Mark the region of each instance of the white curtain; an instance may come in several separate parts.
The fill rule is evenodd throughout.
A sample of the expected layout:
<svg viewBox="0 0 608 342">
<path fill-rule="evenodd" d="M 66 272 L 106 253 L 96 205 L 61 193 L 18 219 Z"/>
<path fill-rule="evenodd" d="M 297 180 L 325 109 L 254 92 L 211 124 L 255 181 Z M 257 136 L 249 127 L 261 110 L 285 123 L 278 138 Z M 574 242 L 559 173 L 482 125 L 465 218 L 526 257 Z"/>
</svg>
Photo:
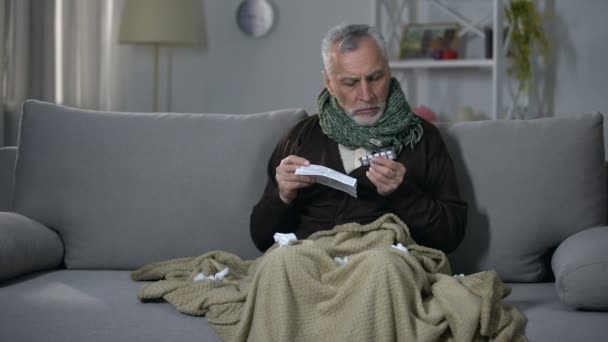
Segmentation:
<svg viewBox="0 0 608 342">
<path fill-rule="evenodd" d="M 117 40 L 118 25 L 124 0 L 0 0 L 0 146 L 16 144 L 21 105 L 28 97 L 82 108 L 119 111 L 125 109 L 122 85 L 126 84 L 126 75 L 122 70 L 120 61 L 126 59 L 129 49 L 120 49 Z"/>
<path fill-rule="evenodd" d="M 0 147 L 5 146 L 5 112 L 4 105 L 6 94 L 5 96 L 6 82 L 6 46 L 7 35 L 5 32 L 7 27 L 6 23 L 8 18 L 6 4 L 7 0 L 0 0 Z"/>
<path fill-rule="evenodd" d="M 8 143 L 7 135 L 7 128 L 9 124 L 8 114 L 19 110 L 20 105 L 26 97 L 28 81 L 29 46 L 29 30 L 30 0 L 0 0 L 0 37 L 1 41 L 0 46 L 0 147 Z"/>
<path fill-rule="evenodd" d="M 56 70 L 55 87 L 55 102 L 67 105 L 90 109 L 111 110 L 120 110 L 124 108 L 121 85 L 125 83 L 122 75 L 120 61 L 124 59 L 126 51 L 118 48 L 117 38 L 120 16 L 124 0 L 93 1 L 89 0 L 55 0 L 55 66 Z"/>
</svg>

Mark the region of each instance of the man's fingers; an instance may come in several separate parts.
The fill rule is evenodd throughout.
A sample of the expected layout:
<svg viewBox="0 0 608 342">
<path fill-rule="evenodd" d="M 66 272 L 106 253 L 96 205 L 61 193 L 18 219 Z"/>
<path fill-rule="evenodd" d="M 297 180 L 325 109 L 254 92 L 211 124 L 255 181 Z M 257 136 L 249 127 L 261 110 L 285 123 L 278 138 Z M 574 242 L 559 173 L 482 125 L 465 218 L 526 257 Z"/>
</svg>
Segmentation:
<svg viewBox="0 0 608 342">
<path fill-rule="evenodd" d="M 387 195 L 395 191 L 398 185 L 395 181 L 389 180 L 370 169 L 366 174 L 368 178 L 373 183 L 376 188 L 378 193 L 383 196 Z"/>
<path fill-rule="evenodd" d="M 403 181 L 406 172 L 405 167 L 401 163 L 383 158 L 374 158 L 369 169 L 366 174 L 369 179 L 376 187 L 379 194 L 383 195 L 387 195 L 395 191 Z"/>
<path fill-rule="evenodd" d="M 306 182 L 285 182 L 281 189 L 289 191 L 302 189 L 303 188 L 308 187 L 312 185 L 312 183 Z"/>
<path fill-rule="evenodd" d="M 277 170 L 277 174 L 283 173 L 284 174 L 295 174 L 296 170 L 302 166 L 294 164 L 284 164 L 286 165 L 281 165 L 277 167 L 276 172 Z"/>
<path fill-rule="evenodd" d="M 315 183 L 314 178 L 310 177 L 311 176 L 297 175 L 292 172 L 279 172 L 276 177 L 278 185 L 280 190 L 285 190 L 289 191 L 296 190 L 303 188 L 308 187 Z"/>
<path fill-rule="evenodd" d="M 280 177 L 283 177 L 283 175 L 291 175 L 295 174 L 296 170 L 301 167 L 310 165 L 310 162 L 304 158 L 299 157 L 294 155 L 291 155 L 285 158 L 284 158 L 276 169 L 277 179 Z M 311 180 L 302 179 L 301 177 L 300 181 L 308 182 Z M 308 178 L 310 177 L 305 177 Z"/>
<path fill-rule="evenodd" d="M 395 177 L 397 173 L 396 171 L 388 167 L 377 164 L 373 164 L 370 168 L 370 170 L 372 170 L 379 175 L 383 177 L 388 178 L 390 179 Z"/>
<path fill-rule="evenodd" d="M 277 168 L 275 177 L 277 181 L 279 189 L 279 194 L 283 202 L 288 204 L 292 202 L 295 198 L 299 189 L 311 186 L 314 182 L 313 178 L 308 176 L 296 175 L 295 173 L 297 168 L 310 165 L 310 163 L 307 159 L 293 155 L 290 155 L 282 160 Z"/>
<path fill-rule="evenodd" d="M 293 155 L 289 155 L 289 156 L 283 159 L 280 164 L 283 165 L 294 165 L 298 166 L 296 168 L 300 166 L 306 166 L 310 165 L 310 163 L 307 159 L 297 156 Z"/>
<path fill-rule="evenodd" d="M 370 169 L 374 170 L 383 176 L 390 179 L 394 178 L 399 179 L 403 177 L 405 173 L 405 167 L 400 163 L 386 158 L 374 157 L 372 161 Z"/>
<path fill-rule="evenodd" d="M 391 183 L 389 178 L 386 177 L 375 169 L 374 168 L 370 168 L 367 172 L 366 174 L 370 180 L 376 187 L 383 186 L 387 186 Z"/>
<path fill-rule="evenodd" d="M 381 157 L 372 157 L 371 161 L 372 163 L 382 165 L 387 167 L 397 162 L 394 162 L 396 161 L 387 158 Z"/>
</svg>

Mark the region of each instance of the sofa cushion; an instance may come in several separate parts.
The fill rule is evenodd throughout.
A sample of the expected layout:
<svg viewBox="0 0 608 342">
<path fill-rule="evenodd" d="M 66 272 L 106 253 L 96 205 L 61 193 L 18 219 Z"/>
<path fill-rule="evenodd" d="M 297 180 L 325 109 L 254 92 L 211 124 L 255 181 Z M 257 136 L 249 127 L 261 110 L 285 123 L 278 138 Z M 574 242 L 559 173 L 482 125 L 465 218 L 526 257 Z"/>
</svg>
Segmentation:
<svg viewBox="0 0 608 342">
<path fill-rule="evenodd" d="M 606 205 L 603 130 L 601 114 L 518 121 L 489 121 L 442 124 L 440 128 L 454 162 L 462 195 L 469 205 L 468 220 L 465 237 L 459 248 L 449 256 L 456 272 L 471 273 L 486 269 L 496 269 L 505 281 L 525 282 L 542 280 L 547 273 L 546 255 L 568 236 L 590 227 L 604 224 Z"/>
<path fill-rule="evenodd" d="M 10 211 L 12 207 L 11 203 L 12 201 L 14 177 L 14 170 L 17 151 L 16 147 L 2 147 L 0 150 L 0 211 Z"/>
<path fill-rule="evenodd" d="M 64 249 L 61 241 L 57 233 L 35 221 L 21 215 L 9 212 L 0 212 L 0 281 L 6 280 L 30 272 L 43 270 L 53 268 L 58 266 L 62 263 Z"/>
<path fill-rule="evenodd" d="M 221 341 L 204 317 L 194 317 L 177 312 L 174 307 L 166 303 L 143 303 L 137 300 L 137 291 L 144 284 L 134 282 L 130 279 L 128 271 L 100 271 L 61 270 L 29 275 L 13 283 L 0 285 L 0 302 L 4 311 L 0 318 L 0 341 L 22 342 L 45 341 L 77 342 L 136 341 L 156 342 Z"/>
<path fill-rule="evenodd" d="M 608 243 L 608 227 L 604 226 L 582 231 L 570 237 L 560 244 L 552 258 L 552 267 L 556 280 L 556 289 L 561 300 L 566 304 L 580 309 L 599 310 L 608 311 L 608 251 L 606 247 Z"/>
<path fill-rule="evenodd" d="M 134 269 L 151 262 L 186 256 L 194 256 L 213 249 L 221 249 L 236 253 L 245 259 L 259 255 L 249 236 L 249 215 L 266 182 L 265 167 L 270 154 L 282 134 L 307 115 L 301 110 L 287 110 L 247 115 L 151 113 L 114 113 L 84 110 L 35 101 L 27 101 L 23 107 L 19 141 L 19 156 L 16 164 L 14 205 L 17 212 L 32 218 L 57 231 L 65 244 L 65 265 L 72 269 Z"/>
<path fill-rule="evenodd" d="M 512 293 L 506 298 L 505 302 L 518 308 L 528 320 L 525 333 L 529 341 L 587 342 L 592 341 L 606 341 L 606 327 L 608 323 L 608 314 L 603 312 L 588 312 L 577 310 L 562 303 L 558 297 L 552 282 L 527 284 L 523 283 L 512 283 L 508 284 L 512 289 Z"/>
</svg>

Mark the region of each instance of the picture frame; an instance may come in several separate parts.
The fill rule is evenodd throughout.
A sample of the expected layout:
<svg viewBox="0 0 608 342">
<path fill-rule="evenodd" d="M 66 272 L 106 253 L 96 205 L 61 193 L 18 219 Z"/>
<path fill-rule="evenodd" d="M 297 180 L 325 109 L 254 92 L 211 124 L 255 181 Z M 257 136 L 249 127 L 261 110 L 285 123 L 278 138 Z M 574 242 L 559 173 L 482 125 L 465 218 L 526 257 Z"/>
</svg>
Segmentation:
<svg viewBox="0 0 608 342">
<path fill-rule="evenodd" d="M 399 55 L 399 59 L 455 59 L 458 55 L 458 35 L 460 28 L 460 23 L 410 23 L 404 25 L 400 42 Z"/>
</svg>

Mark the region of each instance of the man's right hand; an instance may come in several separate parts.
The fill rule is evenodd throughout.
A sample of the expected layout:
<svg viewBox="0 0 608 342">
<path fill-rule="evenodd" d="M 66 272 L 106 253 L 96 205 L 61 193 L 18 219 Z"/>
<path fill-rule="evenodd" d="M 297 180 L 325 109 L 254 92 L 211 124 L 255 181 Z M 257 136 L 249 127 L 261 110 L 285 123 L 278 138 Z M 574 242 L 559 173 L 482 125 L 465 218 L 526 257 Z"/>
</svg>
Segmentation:
<svg viewBox="0 0 608 342">
<path fill-rule="evenodd" d="M 275 177 L 278 184 L 280 199 L 286 204 L 291 204 L 296 197 L 299 189 L 308 187 L 314 184 L 314 179 L 309 176 L 296 175 L 295 172 L 297 168 L 310 165 L 309 161 L 303 158 L 294 155 L 290 155 L 282 160 L 278 167 L 276 169 L 276 175 Z"/>
</svg>

